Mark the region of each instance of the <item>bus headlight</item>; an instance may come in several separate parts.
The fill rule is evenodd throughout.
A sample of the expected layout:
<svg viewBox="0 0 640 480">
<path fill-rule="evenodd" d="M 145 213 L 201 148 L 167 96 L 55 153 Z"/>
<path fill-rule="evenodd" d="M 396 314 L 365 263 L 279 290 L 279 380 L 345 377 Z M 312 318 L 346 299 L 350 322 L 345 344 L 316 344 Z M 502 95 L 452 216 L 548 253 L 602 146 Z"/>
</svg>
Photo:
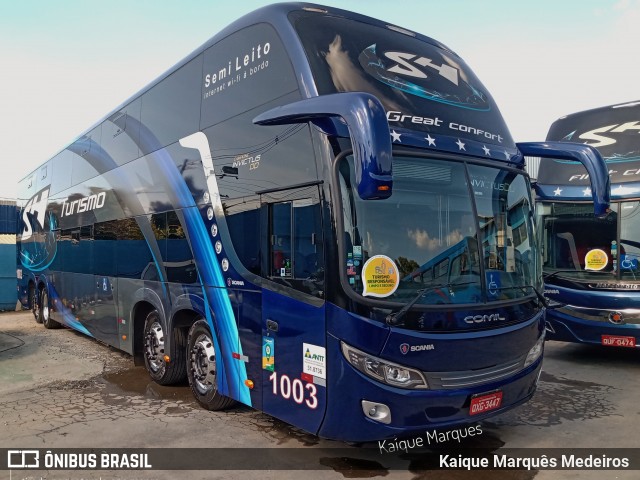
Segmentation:
<svg viewBox="0 0 640 480">
<path fill-rule="evenodd" d="M 543 353 L 546 330 L 545 332 L 544 330 L 541 336 L 536 343 L 530 350 L 527 355 L 525 359 L 524 366 L 525 368 L 535 362 Z"/>
<path fill-rule="evenodd" d="M 427 389 L 428 385 L 424 377 L 420 371 L 404 366 L 392 363 L 374 356 L 368 354 L 352 347 L 345 343 L 341 342 L 342 353 L 348 362 L 358 370 L 368 376 L 380 382 L 396 387 L 411 389 Z"/>
</svg>

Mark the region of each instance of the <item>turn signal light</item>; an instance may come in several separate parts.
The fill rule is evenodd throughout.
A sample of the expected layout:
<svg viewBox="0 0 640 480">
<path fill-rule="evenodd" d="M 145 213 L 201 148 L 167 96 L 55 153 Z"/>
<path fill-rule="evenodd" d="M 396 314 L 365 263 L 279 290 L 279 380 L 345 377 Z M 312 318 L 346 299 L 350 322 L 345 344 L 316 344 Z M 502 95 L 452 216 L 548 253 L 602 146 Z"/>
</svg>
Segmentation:
<svg viewBox="0 0 640 480">
<path fill-rule="evenodd" d="M 252 380 L 247 379 L 244 383 L 249 389 L 253 389 L 254 387 L 254 382 Z"/>
</svg>

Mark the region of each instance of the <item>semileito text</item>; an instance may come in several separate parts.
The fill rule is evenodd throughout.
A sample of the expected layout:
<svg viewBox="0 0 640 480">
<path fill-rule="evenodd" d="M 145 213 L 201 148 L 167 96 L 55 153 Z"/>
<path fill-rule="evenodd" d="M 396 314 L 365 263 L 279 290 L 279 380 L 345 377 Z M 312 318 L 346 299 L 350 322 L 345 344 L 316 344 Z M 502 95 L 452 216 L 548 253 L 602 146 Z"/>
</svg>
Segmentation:
<svg viewBox="0 0 640 480">
<path fill-rule="evenodd" d="M 204 78 L 204 87 L 207 88 L 237 73 L 247 67 L 252 66 L 261 59 L 269 54 L 271 47 L 270 42 L 263 43 L 254 47 L 244 55 L 236 56 L 235 61 L 229 61 L 227 65 L 223 67 L 216 72 L 206 74 Z"/>
</svg>

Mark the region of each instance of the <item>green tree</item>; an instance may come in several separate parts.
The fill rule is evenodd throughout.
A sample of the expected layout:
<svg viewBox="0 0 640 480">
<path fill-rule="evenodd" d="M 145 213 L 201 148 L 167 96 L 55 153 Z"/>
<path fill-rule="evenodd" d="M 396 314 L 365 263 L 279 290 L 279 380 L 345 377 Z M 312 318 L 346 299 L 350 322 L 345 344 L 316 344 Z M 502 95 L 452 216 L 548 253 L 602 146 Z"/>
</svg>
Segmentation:
<svg viewBox="0 0 640 480">
<path fill-rule="evenodd" d="M 419 268 L 419 264 L 415 261 L 401 256 L 396 259 L 396 263 L 399 269 L 400 273 L 400 279 L 410 274 Z"/>
</svg>

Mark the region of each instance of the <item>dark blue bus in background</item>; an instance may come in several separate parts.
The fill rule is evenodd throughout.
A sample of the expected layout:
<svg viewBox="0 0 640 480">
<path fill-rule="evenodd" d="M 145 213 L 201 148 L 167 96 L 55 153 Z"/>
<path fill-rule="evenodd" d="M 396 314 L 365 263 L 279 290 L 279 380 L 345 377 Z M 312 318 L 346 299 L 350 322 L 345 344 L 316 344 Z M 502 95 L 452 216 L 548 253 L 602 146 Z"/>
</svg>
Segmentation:
<svg viewBox="0 0 640 480">
<path fill-rule="evenodd" d="M 597 218 L 592 215 L 591 191 L 587 172 L 576 162 L 559 159 L 542 163 L 539 168 L 537 187 L 537 215 L 542 248 L 546 295 L 554 302 L 553 308 L 547 312 L 548 324 L 548 338 L 553 339 L 618 347 L 638 347 L 640 332 L 640 101 L 597 108 L 565 116 L 555 122 L 550 129 L 547 140 L 582 142 L 598 149 L 606 161 L 611 181 L 611 208 L 605 216 Z"/>
<path fill-rule="evenodd" d="M 16 309 L 16 297 L 15 293 L 16 273 L 16 243 L 17 209 L 15 200 L 5 199 L 0 198 L 0 311 L 8 310 L 12 311 Z"/>
<path fill-rule="evenodd" d="M 461 58 L 438 42 L 415 32 L 346 11 L 309 4 L 277 4 L 251 13 L 222 31 L 22 180 L 19 191 L 21 214 L 18 239 L 21 300 L 47 328 L 65 325 L 129 353 L 162 385 L 188 379 L 194 397 L 207 409 L 223 409 L 239 401 L 322 437 L 355 441 L 378 439 L 481 420 L 527 401 L 534 393 L 541 366 L 544 337 L 541 267 L 534 232 L 530 181 L 524 170 L 524 154 L 577 159 L 588 166 L 597 214 L 608 207 L 606 167 L 595 150 L 581 145 L 515 144 L 492 97 Z M 412 273 L 455 245 L 469 259 L 463 276 L 417 276 Z"/>
</svg>

